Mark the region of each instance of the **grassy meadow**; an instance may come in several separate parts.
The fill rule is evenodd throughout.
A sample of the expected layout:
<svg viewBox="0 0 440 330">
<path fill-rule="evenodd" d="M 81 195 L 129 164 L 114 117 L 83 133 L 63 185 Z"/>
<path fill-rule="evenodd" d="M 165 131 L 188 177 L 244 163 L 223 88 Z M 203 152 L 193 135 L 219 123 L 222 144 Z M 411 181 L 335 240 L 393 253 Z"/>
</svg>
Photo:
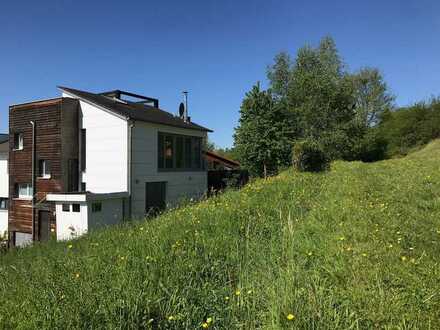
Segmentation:
<svg viewBox="0 0 440 330">
<path fill-rule="evenodd" d="M 116 328 L 121 329 L 290 329 L 440 329 L 440 141 L 436 141 L 425 148 L 404 158 L 368 164 L 357 162 L 334 162 L 330 172 L 322 174 L 298 173 L 288 170 L 273 178 L 255 181 L 240 191 L 229 191 L 215 198 L 167 212 L 154 220 L 132 223 L 95 232 L 74 241 L 37 245 L 0 256 L 0 327 L 26 329 Z"/>
</svg>

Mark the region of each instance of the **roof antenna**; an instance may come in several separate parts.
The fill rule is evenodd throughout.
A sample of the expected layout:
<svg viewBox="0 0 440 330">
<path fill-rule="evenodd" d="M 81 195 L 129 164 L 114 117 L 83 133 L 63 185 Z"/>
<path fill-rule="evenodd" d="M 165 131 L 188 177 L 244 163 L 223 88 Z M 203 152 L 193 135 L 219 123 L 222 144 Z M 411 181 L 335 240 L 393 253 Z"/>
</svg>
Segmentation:
<svg viewBox="0 0 440 330">
<path fill-rule="evenodd" d="M 186 124 L 189 120 L 188 113 L 188 91 L 183 91 L 184 99 L 184 106 L 183 119 Z"/>
</svg>

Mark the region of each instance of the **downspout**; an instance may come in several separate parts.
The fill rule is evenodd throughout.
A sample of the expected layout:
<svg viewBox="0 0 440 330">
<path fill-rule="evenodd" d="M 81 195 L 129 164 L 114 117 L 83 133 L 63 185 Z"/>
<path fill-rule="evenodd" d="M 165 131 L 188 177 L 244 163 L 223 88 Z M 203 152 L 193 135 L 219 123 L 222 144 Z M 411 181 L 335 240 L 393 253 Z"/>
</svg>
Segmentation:
<svg viewBox="0 0 440 330">
<path fill-rule="evenodd" d="M 35 205 L 35 193 L 36 195 L 35 186 L 35 147 L 36 143 L 35 134 L 36 124 L 35 126 L 35 121 L 29 121 L 32 126 L 32 172 L 31 170 L 32 176 L 32 184 L 31 182 L 32 188 L 32 197 L 31 201 L 32 219 L 32 239 L 34 242 L 35 238 L 35 209 L 34 211 Z"/>
</svg>

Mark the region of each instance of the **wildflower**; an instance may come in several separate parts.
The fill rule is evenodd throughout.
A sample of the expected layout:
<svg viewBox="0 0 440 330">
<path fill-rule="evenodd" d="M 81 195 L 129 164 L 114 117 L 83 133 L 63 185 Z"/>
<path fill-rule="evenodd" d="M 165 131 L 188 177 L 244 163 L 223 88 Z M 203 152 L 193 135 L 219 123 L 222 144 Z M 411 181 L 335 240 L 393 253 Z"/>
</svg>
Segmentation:
<svg viewBox="0 0 440 330">
<path fill-rule="evenodd" d="M 290 313 L 290 314 L 287 315 L 287 320 L 291 321 L 295 319 L 295 316 L 294 315 Z"/>
<path fill-rule="evenodd" d="M 71 245 L 70 243 L 68 246 L 69 249 L 72 249 L 73 247 L 72 243 Z"/>
<path fill-rule="evenodd" d="M 175 320 L 175 317 L 171 315 L 171 316 L 168 317 L 168 320 L 171 321 Z"/>
<path fill-rule="evenodd" d="M 229 301 L 230 298 L 227 296 L 225 297 L 225 301 Z"/>
<path fill-rule="evenodd" d="M 79 278 L 80 276 L 79 272 L 78 274 L 77 272 L 75 275 L 75 278 Z"/>
<path fill-rule="evenodd" d="M 406 256 L 402 256 L 401 259 L 403 262 L 407 260 L 407 257 Z"/>
<path fill-rule="evenodd" d="M 211 317 L 208 317 L 206 321 L 206 323 L 211 324 L 213 320 Z"/>
<path fill-rule="evenodd" d="M 207 329 L 209 326 L 209 324 L 205 322 L 203 323 L 202 324 L 202 328 Z"/>
<path fill-rule="evenodd" d="M 123 256 L 121 256 L 120 259 L 122 261 L 126 258 Z"/>
<path fill-rule="evenodd" d="M 394 246 L 391 244 L 390 243 L 388 247 L 391 248 Z"/>
<path fill-rule="evenodd" d="M 236 290 L 235 293 L 236 296 L 240 296 L 241 292 L 240 290 Z"/>
<path fill-rule="evenodd" d="M 309 251 L 307 254 L 308 256 L 312 256 L 313 253 Z"/>
<path fill-rule="evenodd" d="M 341 236 L 343 237 L 339 237 L 340 242 L 341 241 L 344 241 L 345 239 L 345 237 Z"/>
<path fill-rule="evenodd" d="M 140 231 L 143 231 L 145 229 L 142 227 L 140 227 Z"/>
<path fill-rule="evenodd" d="M 366 253 L 362 253 L 363 258 L 364 257 L 367 257 L 367 254 Z"/>
<path fill-rule="evenodd" d="M 248 294 L 252 294 L 252 290 L 248 290 L 247 293 Z"/>
</svg>

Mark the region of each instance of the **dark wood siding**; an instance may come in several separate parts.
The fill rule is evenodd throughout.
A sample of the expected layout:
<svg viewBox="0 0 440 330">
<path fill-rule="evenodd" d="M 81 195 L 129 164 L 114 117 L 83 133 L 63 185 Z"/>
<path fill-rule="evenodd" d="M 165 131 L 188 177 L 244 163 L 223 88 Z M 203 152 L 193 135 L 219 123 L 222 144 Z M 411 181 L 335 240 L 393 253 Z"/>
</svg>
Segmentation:
<svg viewBox="0 0 440 330">
<path fill-rule="evenodd" d="M 55 224 L 53 214 L 54 208 L 50 205 L 45 205 L 44 200 L 47 193 L 61 192 L 66 191 L 66 177 L 64 172 L 68 165 L 63 163 L 63 152 L 70 154 L 77 154 L 78 143 L 76 126 L 67 130 L 67 125 L 77 125 L 77 101 L 69 98 L 59 98 L 50 100 L 14 106 L 10 107 L 9 118 L 10 139 L 9 144 L 9 189 L 10 197 L 14 196 L 15 184 L 26 183 L 32 184 L 32 128 L 31 121 L 36 122 L 36 139 L 35 158 L 36 166 L 35 170 L 37 173 L 37 164 L 40 159 L 49 160 L 51 165 L 51 175 L 49 179 L 37 178 L 35 182 L 36 202 L 38 206 L 50 211 L 52 228 Z M 32 233 L 32 210 L 30 201 L 12 198 L 9 207 L 9 230 Z M 20 131 L 24 135 L 23 150 L 14 150 L 13 134 Z M 35 233 L 38 233 L 38 213 L 36 210 L 35 215 Z M 63 112 L 72 112 L 67 116 L 63 116 Z M 64 121 L 70 122 L 66 125 Z"/>
</svg>

